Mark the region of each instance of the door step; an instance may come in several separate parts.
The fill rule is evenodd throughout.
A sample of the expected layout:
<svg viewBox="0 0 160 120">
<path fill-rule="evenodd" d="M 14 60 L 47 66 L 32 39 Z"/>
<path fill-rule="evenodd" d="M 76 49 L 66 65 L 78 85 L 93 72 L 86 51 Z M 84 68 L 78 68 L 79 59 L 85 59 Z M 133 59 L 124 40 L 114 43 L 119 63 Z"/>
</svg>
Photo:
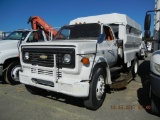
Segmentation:
<svg viewBox="0 0 160 120">
<path fill-rule="evenodd" d="M 121 67 L 114 67 L 110 69 L 110 71 L 111 73 L 117 71 L 121 70 L 123 68 Z"/>
<path fill-rule="evenodd" d="M 110 86 L 110 88 L 115 89 L 120 89 L 125 88 L 132 79 L 132 74 L 130 73 L 128 74 L 121 74 L 119 75 L 121 76 L 114 80 L 114 81 Z"/>
</svg>

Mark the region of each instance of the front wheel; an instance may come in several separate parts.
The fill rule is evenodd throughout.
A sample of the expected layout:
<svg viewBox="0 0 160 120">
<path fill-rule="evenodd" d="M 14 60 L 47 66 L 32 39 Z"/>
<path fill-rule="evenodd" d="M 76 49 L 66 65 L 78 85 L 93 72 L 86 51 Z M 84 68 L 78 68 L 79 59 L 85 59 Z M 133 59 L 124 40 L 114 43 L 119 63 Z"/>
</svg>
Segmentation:
<svg viewBox="0 0 160 120">
<path fill-rule="evenodd" d="M 18 84 L 19 82 L 19 72 L 21 69 L 20 63 L 18 62 L 13 62 L 9 64 L 4 74 L 5 81 L 10 84 L 15 85 L 13 84 Z"/>
<path fill-rule="evenodd" d="M 84 99 L 84 104 L 86 107 L 87 108 L 93 110 L 97 110 L 102 104 L 104 100 L 106 95 L 105 90 L 105 76 L 104 72 L 102 68 L 98 68 L 96 72 L 94 74 L 91 81 L 90 85 L 90 89 L 89 93 L 90 91 L 88 98 Z"/>
</svg>

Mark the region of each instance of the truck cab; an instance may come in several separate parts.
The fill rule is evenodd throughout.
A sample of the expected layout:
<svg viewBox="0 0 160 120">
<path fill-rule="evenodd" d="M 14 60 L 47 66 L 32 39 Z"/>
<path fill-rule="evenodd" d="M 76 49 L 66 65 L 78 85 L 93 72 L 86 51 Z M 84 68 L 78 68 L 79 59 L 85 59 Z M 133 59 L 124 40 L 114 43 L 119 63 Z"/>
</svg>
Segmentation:
<svg viewBox="0 0 160 120">
<path fill-rule="evenodd" d="M 91 23 L 89 24 L 81 24 L 66 26 L 62 27 L 59 32 L 55 39 L 56 40 L 74 41 L 82 43 L 88 42 L 92 42 L 96 43 L 96 41 L 97 41 L 100 34 L 106 35 L 105 36 L 104 40 L 105 39 L 102 44 L 99 44 L 98 48 L 102 53 L 102 54 L 106 61 L 108 61 L 108 64 L 110 67 L 115 65 L 117 61 L 117 54 L 118 48 L 116 42 L 117 39 L 116 38 L 112 29 L 109 25 L 95 23 Z M 96 44 L 95 44 L 93 48 L 93 46 L 89 47 L 93 49 L 92 50 L 90 49 L 92 52 L 96 50 L 95 49 Z M 87 51 L 84 50 L 86 54 Z M 107 52 L 109 50 L 112 52 Z M 118 28 L 118 25 L 117 26 Z"/>
<path fill-rule="evenodd" d="M 21 43 L 27 43 L 44 41 L 48 41 L 46 36 L 45 35 L 43 31 L 39 30 L 40 31 L 34 30 L 25 29 L 21 29 L 12 32 L 4 39 L 0 41 L 0 76 L 2 76 L 4 77 L 4 81 L 8 83 L 13 84 L 19 83 L 19 73 L 18 73 L 21 68 L 20 65 L 20 61 L 18 56 L 19 52 L 19 47 Z"/>
<path fill-rule="evenodd" d="M 118 88 L 125 87 L 128 83 L 128 79 L 124 77 L 120 80 L 121 79 L 111 79 L 115 74 L 112 73 L 117 73 L 119 78 L 120 73 L 127 73 L 127 75 L 134 74 L 130 78 L 134 78 L 137 73 L 138 67 L 138 61 L 137 56 L 140 50 L 141 41 L 142 33 L 140 25 L 127 16 L 123 14 L 114 13 L 112 14 L 108 14 L 93 16 L 83 17 L 71 20 L 69 26 L 63 26 L 59 31 L 55 37 L 53 41 L 42 43 L 39 42 L 31 44 L 32 43 L 25 43 L 21 44 L 20 51 L 20 60 L 22 69 L 19 73 L 21 83 L 25 84 L 27 90 L 32 93 L 36 94 L 45 90 L 53 91 L 76 97 L 80 97 L 84 99 L 84 104 L 88 109 L 97 110 L 102 104 L 105 98 L 105 85 L 107 84 Z"/>
</svg>

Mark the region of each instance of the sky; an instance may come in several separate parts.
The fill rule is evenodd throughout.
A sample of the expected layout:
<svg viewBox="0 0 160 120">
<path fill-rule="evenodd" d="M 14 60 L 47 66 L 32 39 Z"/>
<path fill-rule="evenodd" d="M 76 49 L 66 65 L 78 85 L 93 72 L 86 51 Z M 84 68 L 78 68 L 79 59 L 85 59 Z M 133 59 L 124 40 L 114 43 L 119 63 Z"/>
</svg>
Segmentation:
<svg viewBox="0 0 160 120">
<path fill-rule="evenodd" d="M 114 13 L 120 13 L 128 15 L 131 18 L 141 25 L 143 31 L 144 27 L 144 19 L 146 11 L 155 9 L 154 8 L 154 4 L 155 6 L 154 0 L 0 0 L 0 30 L 5 31 L 11 31 L 19 29 L 31 29 L 31 25 L 26 23 L 28 20 L 30 16 L 38 16 L 42 18 L 50 25 L 54 28 L 57 27 L 61 27 L 64 25 L 68 25 L 70 21 L 78 17 L 83 17 L 96 15 Z M 153 19 L 153 14 L 152 16 L 152 21 Z"/>
</svg>

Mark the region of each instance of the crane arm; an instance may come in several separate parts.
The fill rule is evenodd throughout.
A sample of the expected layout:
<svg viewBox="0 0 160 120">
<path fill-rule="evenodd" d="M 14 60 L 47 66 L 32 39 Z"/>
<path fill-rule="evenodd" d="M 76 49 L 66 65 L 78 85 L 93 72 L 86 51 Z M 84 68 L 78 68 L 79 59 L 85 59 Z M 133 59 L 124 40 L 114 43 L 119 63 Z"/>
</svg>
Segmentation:
<svg viewBox="0 0 160 120">
<path fill-rule="evenodd" d="M 53 34 L 53 38 L 57 33 L 57 31 L 53 28 L 46 22 L 44 20 L 38 16 L 31 16 L 28 20 L 28 25 L 31 21 L 31 25 L 32 29 L 37 30 L 41 29 L 44 30 L 44 31 L 47 37 L 48 36 L 49 37 L 51 32 L 52 36 Z"/>
</svg>

